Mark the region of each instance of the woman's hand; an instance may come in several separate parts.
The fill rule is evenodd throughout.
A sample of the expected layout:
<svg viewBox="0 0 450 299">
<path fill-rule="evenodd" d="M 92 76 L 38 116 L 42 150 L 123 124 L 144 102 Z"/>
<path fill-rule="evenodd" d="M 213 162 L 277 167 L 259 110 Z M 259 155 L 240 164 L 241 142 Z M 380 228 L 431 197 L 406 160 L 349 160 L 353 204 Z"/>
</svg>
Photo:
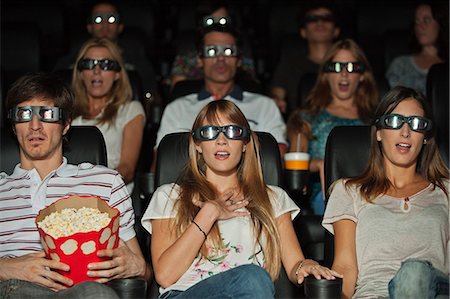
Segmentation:
<svg viewBox="0 0 450 299">
<path fill-rule="evenodd" d="M 302 284 L 306 276 L 313 275 L 316 279 L 320 279 L 323 277 L 329 280 L 333 280 L 337 277 L 342 278 L 343 276 L 337 272 L 326 267 L 321 265 L 315 261 L 310 259 L 306 259 L 301 261 L 297 267 L 295 274 L 296 274 L 298 284 Z"/>
<path fill-rule="evenodd" d="M 239 189 L 233 188 L 234 189 L 229 189 L 220 194 L 217 199 L 212 201 L 202 202 L 198 200 L 193 200 L 193 204 L 201 208 L 205 206 L 209 206 L 214 207 L 217 213 L 217 220 L 224 220 L 229 219 L 235 217 L 248 216 L 251 214 L 247 210 L 243 211 L 237 211 L 247 206 L 249 202 L 243 195 Z"/>
</svg>

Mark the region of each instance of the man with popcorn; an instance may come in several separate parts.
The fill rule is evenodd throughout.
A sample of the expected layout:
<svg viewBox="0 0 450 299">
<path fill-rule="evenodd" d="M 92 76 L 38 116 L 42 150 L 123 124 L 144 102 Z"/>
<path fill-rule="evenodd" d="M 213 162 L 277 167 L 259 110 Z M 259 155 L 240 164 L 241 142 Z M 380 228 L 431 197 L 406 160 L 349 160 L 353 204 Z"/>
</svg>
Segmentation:
<svg viewBox="0 0 450 299">
<path fill-rule="evenodd" d="M 120 175 L 114 170 L 88 163 L 71 166 L 63 156 L 62 144 L 64 136 L 69 131 L 73 101 L 73 94 L 58 78 L 48 74 L 37 73 L 24 76 L 15 82 L 9 91 L 7 97 L 8 117 L 11 121 L 20 147 L 20 162 L 9 177 L 4 172 L 0 176 L 0 298 L 48 298 L 54 296 L 73 298 L 118 298 L 113 290 L 104 284 L 110 280 L 131 277 L 139 277 L 149 280 L 151 276 L 151 269 L 144 259 L 133 227 L 135 219 L 130 196 Z M 35 222 L 38 212 L 58 199 L 75 194 L 96 196 L 106 201 L 108 205 L 120 211 L 119 246 L 114 249 L 99 250 L 96 256 L 111 258 L 106 261 L 88 264 L 87 276 L 97 278 L 96 282 L 83 282 L 74 286 L 72 280 L 55 271 L 69 271 L 69 266 L 56 260 L 46 259 Z"/>
</svg>

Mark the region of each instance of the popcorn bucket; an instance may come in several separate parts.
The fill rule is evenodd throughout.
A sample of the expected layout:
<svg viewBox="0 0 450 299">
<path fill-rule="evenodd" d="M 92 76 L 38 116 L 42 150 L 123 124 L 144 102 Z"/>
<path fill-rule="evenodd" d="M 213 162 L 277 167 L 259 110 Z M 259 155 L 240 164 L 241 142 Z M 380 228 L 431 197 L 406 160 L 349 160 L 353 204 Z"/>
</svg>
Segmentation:
<svg viewBox="0 0 450 299">
<path fill-rule="evenodd" d="M 90 196 L 81 196 L 76 195 L 66 198 L 62 198 L 40 211 L 36 219 L 36 223 L 40 236 L 41 242 L 47 258 L 59 261 L 69 265 L 71 270 L 65 271 L 56 270 L 60 274 L 73 280 L 74 284 L 89 280 L 95 280 L 99 278 L 87 277 L 87 265 L 90 263 L 108 260 L 111 258 L 103 258 L 97 257 L 97 250 L 117 248 L 119 242 L 118 229 L 119 231 L 120 212 L 115 208 L 110 207 L 107 202 L 98 197 Z M 110 219 L 109 223 L 98 231 L 78 232 L 68 236 L 58 237 L 54 237 L 45 231 L 37 225 L 40 222 L 47 216 L 55 212 L 59 212 L 67 208 L 72 208 L 79 209 L 83 207 L 90 208 L 95 208 L 102 212 L 106 212 Z M 96 219 L 83 219 L 83 221 L 99 221 Z M 69 225 L 61 223 L 60 225 Z"/>
</svg>

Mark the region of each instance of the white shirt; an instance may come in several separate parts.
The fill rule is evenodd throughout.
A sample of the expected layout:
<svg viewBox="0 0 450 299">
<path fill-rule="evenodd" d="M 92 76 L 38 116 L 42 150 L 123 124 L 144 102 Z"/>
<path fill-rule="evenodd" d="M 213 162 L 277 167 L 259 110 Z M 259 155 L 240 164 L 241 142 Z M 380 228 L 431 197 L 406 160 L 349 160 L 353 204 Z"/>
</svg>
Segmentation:
<svg viewBox="0 0 450 299">
<path fill-rule="evenodd" d="M 274 101 L 266 96 L 245 91 L 240 93 L 242 94 L 242 100 L 229 94 L 223 98 L 229 100 L 236 104 L 243 113 L 249 122 L 251 130 L 271 133 L 279 144 L 287 144 L 285 135 L 286 133 L 286 126 L 279 110 Z M 169 133 L 182 132 L 189 132 L 192 128 L 196 116 L 205 105 L 214 100 L 212 96 L 203 99 L 199 99 L 197 92 L 189 95 L 179 98 L 168 104 L 165 109 L 162 116 L 160 126 L 157 135 L 156 146 L 158 146 L 162 138 Z"/>
<path fill-rule="evenodd" d="M 129 101 L 124 104 L 118 109 L 116 117 L 111 123 L 106 123 L 98 124 L 98 118 L 102 115 L 103 111 L 95 119 L 85 119 L 80 116 L 76 118 L 72 121 L 72 126 L 96 126 L 101 131 L 105 141 L 107 154 L 107 164 L 109 168 L 116 169 L 120 162 L 124 127 L 137 116 L 143 115 L 145 119 L 145 112 L 142 105 L 139 101 Z M 129 182 L 127 186 L 129 192 L 132 193 L 134 185 L 134 182 Z M 144 126 L 145 121 L 143 123 Z"/>
<path fill-rule="evenodd" d="M 28 170 L 21 169 L 19 163 L 15 168 L 13 173 L 9 176 L 4 173 L 0 173 L 0 257 L 16 257 L 42 250 L 39 234 L 35 223 L 35 219 L 39 211 L 59 199 L 75 195 L 97 196 L 103 199 L 112 207 L 117 208 L 120 212 L 120 221 L 119 236 L 123 241 L 127 241 L 135 237 L 134 225 L 135 217 L 130 196 L 120 175 L 115 171 L 102 166 L 95 166 L 89 163 L 83 163 L 77 166 L 68 164 L 66 158 L 63 158 L 63 162 L 59 168 L 51 172 L 42 181 L 36 169 Z"/>
<path fill-rule="evenodd" d="M 241 265 L 252 263 L 264 267 L 264 258 L 262 250 L 259 245 L 255 249 L 253 229 L 250 216 L 244 217 L 235 217 L 230 219 L 218 221 L 219 227 L 223 241 L 226 247 L 224 252 L 220 252 L 210 259 L 206 259 L 197 257 L 186 272 L 182 275 L 176 283 L 165 289 L 160 288 L 161 294 L 169 290 L 179 290 L 183 291 L 202 280 L 207 278 L 213 275 Z M 154 193 L 147 209 L 141 221 L 144 228 L 152 233 L 151 219 L 164 219 L 176 217 L 176 211 L 174 211 L 174 205 L 179 196 L 179 186 L 174 184 L 167 184 L 159 187 Z M 275 186 L 268 186 L 274 192 L 269 192 L 269 197 L 271 201 L 274 212 L 274 216 L 278 217 L 285 213 L 290 213 L 293 220 L 300 210 L 283 189 Z"/>
</svg>

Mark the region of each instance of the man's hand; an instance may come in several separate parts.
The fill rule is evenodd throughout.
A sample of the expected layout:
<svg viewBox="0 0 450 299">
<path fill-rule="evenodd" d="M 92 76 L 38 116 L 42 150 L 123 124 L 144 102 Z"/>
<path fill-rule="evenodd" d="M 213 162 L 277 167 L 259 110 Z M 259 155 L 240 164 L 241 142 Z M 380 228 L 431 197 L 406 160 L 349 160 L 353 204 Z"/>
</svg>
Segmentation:
<svg viewBox="0 0 450 299">
<path fill-rule="evenodd" d="M 73 285 L 73 281 L 53 270 L 58 270 L 67 271 L 71 268 L 66 264 L 45 258 L 45 252 L 41 251 L 40 252 L 28 254 L 17 258 L 4 258 L 0 259 L 0 280 L 13 279 L 18 279 L 31 282 L 37 284 L 47 287 L 55 291 L 61 290 Z"/>
<path fill-rule="evenodd" d="M 120 239 L 118 248 L 113 249 L 99 250 L 97 254 L 98 257 L 110 257 L 111 260 L 101 262 L 91 263 L 87 266 L 89 270 L 87 274 L 90 277 L 100 277 L 96 282 L 104 283 L 111 280 L 116 279 L 132 277 L 145 277 L 146 265 L 145 260 L 141 257 L 137 255 Z"/>
</svg>

